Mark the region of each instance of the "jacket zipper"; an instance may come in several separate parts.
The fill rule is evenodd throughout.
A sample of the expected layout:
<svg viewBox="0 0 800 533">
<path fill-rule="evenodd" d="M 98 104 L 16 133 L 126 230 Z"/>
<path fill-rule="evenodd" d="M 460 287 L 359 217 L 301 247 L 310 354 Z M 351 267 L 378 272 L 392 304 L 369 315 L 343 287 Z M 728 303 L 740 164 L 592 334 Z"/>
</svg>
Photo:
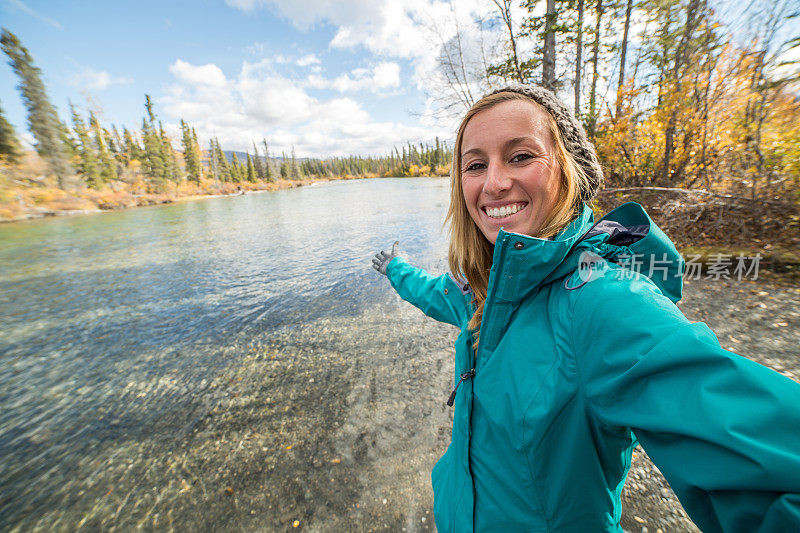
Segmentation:
<svg viewBox="0 0 800 533">
<path fill-rule="evenodd" d="M 484 305 L 484 310 L 485 312 L 482 320 L 480 332 L 481 341 L 476 354 L 475 366 L 477 366 L 478 360 L 478 355 L 485 350 L 483 350 L 485 343 L 484 326 L 486 326 L 485 330 L 488 334 L 489 328 L 490 318 L 493 310 L 488 299 L 489 293 L 490 292 L 493 300 L 496 295 L 497 288 L 503 268 L 506 249 L 506 244 L 508 240 L 508 236 L 506 233 L 500 243 L 501 249 L 499 257 L 499 264 L 495 273 L 494 282 L 492 287 L 488 288 L 493 290 L 487 291 L 487 300 Z"/>
<path fill-rule="evenodd" d="M 460 380 L 456 384 L 447 401 L 447 405 L 452 407 L 456 396 L 457 390 L 462 382 L 475 376 L 475 369 L 473 368 L 467 372 L 465 372 L 460 374 Z"/>
</svg>

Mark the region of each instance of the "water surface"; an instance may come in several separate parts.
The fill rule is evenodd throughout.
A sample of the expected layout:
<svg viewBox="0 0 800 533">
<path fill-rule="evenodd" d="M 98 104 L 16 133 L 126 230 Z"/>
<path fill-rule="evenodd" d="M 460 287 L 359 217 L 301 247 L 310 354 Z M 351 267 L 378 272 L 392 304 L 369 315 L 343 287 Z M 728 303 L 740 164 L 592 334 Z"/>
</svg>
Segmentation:
<svg viewBox="0 0 800 533">
<path fill-rule="evenodd" d="M 169 449 L 223 400 L 218 378 L 234 371 L 254 348 L 247 340 L 284 332 L 321 320 L 356 320 L 367 309 L 397 310 L 400 304 L 383 277 L 370 268 L 370 257 L 397 239 L 406 255 L 433 272 L 445 270 L 446 240 L 442 225 L 448 199 L 447 179 L 383 179 L 331 182 L 295 189 L 74 217 L 0 224 L 0 526 L 46 526 L 38 518 L 55 504 L 81 509 L 92 505 L 78 494 L 54 496 L 65 480 L 89 476 L 125 442 L 147 439 Z M 64 519 L 67 529 L 76 524 Z"/>
</svg>

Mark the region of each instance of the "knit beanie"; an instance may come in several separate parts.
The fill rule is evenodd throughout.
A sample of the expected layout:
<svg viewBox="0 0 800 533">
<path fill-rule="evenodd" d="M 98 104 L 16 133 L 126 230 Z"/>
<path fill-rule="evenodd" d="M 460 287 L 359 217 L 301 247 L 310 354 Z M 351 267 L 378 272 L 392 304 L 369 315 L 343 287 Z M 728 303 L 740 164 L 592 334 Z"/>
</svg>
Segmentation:
<svg viewBox="0 0 800 533">
<path fill-rule="evenodd" d="M 513 92 L 521 94 L 531 99 L 546 109 L 553 118 L 560 132 L 567 151 L 571 154 L 584 171 L 589 181 L 589 187 L 581 192 L 580 201 L 588 203 L 593 198 L 603 179 L 603 172 L 597 158 L 594 146 L 590 143 L 583 128 L 574 115 L 564 103 L 558 99 L 554 93 L 542 87 L 531 85 L 514 84 L 488 93 Z"/>
</svg>

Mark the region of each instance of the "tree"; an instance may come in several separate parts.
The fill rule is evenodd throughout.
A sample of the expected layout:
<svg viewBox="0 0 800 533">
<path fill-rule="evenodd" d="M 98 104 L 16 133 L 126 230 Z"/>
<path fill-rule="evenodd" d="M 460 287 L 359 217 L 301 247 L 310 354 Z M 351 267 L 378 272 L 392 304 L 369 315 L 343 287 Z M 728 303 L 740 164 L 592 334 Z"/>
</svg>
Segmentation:
<svg viewBox="0 0 800 533">
<path fill-rule="evenodd" d="M 12 164 L 18 163 L 22 155 L 22 149 L 13 127 L 6 119 L 3 112 L 2 107 L 0 107 L 0 157 Z"/>
<path fill-rule="evenodd" d="M 145 98 L 145 104 L 147 115 L 143 120 L 142 129 L 143 151 L 143 162 L 146 174 L 158 190 L 162 190 L 169 175 L 168 165 L 165 156 L 163 143 L 158 131 L 155 128 L 156 117 L 153 111 L 150 97 L 146 93 Z"/>
<path fill-rule="evenodd" d="M 237 154 L 234 152 L 232 155 L 232 159 L 230 167 L 231 179 L 233 182 L 242 183 L 242 171 L 240 163 Z"/>
<path fill-rule="evenodd" d="M 511 54 L 510 58 L 512 79 L 519 82 L 525 81 L 524 79 L 517 51 L 517 38 L 515 35 L 511 13 L 511 0 L 493 0 L 493 1 L 500 13 L 501 18 L 507 29 L 509 38 L 509 46 Z"/>
<path fill-rule="evenodd" d="M 262 181 L 266 179 L 266 175 L 264 166 L 264 162 L 259 155 L 257 146 L 254 140 L 253 145 L 254 150 L 253 161 L 255 172 L 257 179 L 258 180 Z"/>
<path fill-rule="evenodd" d="M 100 188 L 102 181 L 100 169 L 94 147 L 88 134 L 86 126 L 74 106 L 70 103 L 73 125 L 73 129 L 77 137 L 77 149 L 79 162 L 78 165 L 79 171 L 82 175 L 88 186 L 94 189 Z"/>
<path fill-rule="evenodd" d="M 107 137 L 104 130 L 100 125 L 93 111 L 90 111 L 90 126 L 94 135 L 95 143 L 97 149 L 100 166 L 100 173 L 101 181 L 106 182 L 117 179 L 118 175 L 115 161 L 109 150 L 107 143 Z"/>
<path fill-rule="evenodd" d="M 3 28 L 0 45 L 9 58 L 10 64 L 20 80 L 18 87 L 21 91 L 23 100 L 28 111 L 28 122 L 30 130 L 36 141 L 35 149 L 48 163 L 52 172 L 56 175 L 59 187 L 63 189 L 65 185 L 65 179 L 73 172 L 68 161 L 70 148 L 65 142 L 68 137 L 65 127 L 58 116 L 56 110 L 50 102 L 41 75 L 40 69 L 34 65 L 32 57 L 16 36 Z"/>
<path fill-rule="evenodd" d="M 246 172 L 246 179 L 248 182 L 255 183 L 257 179 L 255 168 L 253 164 L 253 161 L 249 153 L 247 153 Z"/>
<path fill-rule="evenodd" d="M 181 179 L 176 156 L 175 151 L 172 146 L 171 140 L 166 133 L 161 122 L 159 120 L 159 140 L 162 146 L 162 152 L 166 165 L 166 177 L 171 180 L 176 182 Z"/>
<path fill-rule="evenodd" d="M 622 103 L 621 95 L 623 86 L 625 82 L 625 72 L 628 37 L 632 8 L 632 0 L 627 0 L 627 4 L 625 18 L 623 36 L 621 46 L 619 76 L 617 91 L 615 110 L 615 117 L 619 117 L 621 113 Z"/>
<path fill-rule="evenodd" d="M 578 0 L 577 10 L 578 12 L 577 31 L 576 44 L 576 61 L 575 70 L 574 93 L 574 111 L 577 116 L 580 112 L 580 94 L 581 88 L 582 66 L 583 34 L 584 0 Z"/>
<path fill-rule="evenodd" d="M 272 183 L 275 179 L 275 173 L 273 169 L 273 165 L 269 150 L 268 144 L 266 139 L 262 139 L 262 143 L 264 147 L 265 167 L 265 178 Z"/>
<path fill-rule="evenodd" d="M 547 9 L 545 17 L 544 44 L 543 49 L 542 64 L 543 68 L 542 75 L 542 86 L 554 92 L 556 89 L 556 76 L 555 72 L 556 58 L 556 46 L 555 29 L 557 14 L 555 6 L 555 0 L 547 0 Z"/>
<path fill-rule="evenodd" d="M 201 163 L 200 159 L 199 148 L 194 138 L 193 132 L 183 119 L 181 119 L 182 140 L 183 156 L 188 180 L 193 182 L 199 185 L 201 176 Z"/>
<path fill-rule="evenodd" d="M 592 66 L 593 66 L 588 118 L 588 135 L 593 139 L 595 135 L 598 112 L 596 107 L 597 85 L 599 78 L 599 53 L 601 37 L 601 23 L 604 12 L 603 0 L 596 0 L 595 9 L 595 22 L 594 39 L 592 47 Z"/>
<path fill-rule="evenodd" d="M 301 177 L 299 169 L 297 163 L 294 146 L 292 144 L 291 153 L 291 165 L 290 170 L 292 179 L 297 179 Z"/>
</svg>

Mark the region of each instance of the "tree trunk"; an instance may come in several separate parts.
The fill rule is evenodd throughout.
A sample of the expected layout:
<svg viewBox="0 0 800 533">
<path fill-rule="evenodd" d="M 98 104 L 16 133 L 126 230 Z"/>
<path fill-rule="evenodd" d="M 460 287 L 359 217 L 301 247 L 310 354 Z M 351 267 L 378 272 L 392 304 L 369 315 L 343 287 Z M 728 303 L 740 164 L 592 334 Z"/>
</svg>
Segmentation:
<svg viewBox="0 0 800 533">
<path fill-rule="evenodd" d="M 687 51 L 691 37 L 696 27 L 696 17 L 699 0 L 690 0 L 687 10 L 686 20 L 681 40 L 676 50 L 671 79 L 674 89 L 674 93 L 677 94 L 681 91 L 681 70 L 687 61 Z M 674 177 L 670 174 L 671 159 L 674 149 L 674 138 L 677 120 L 677 110 L 674 103 L 665 131 L 664 156 L 661 177 L 661 183 L 664 185 L 672 185 Z"/>
<path fill-rule="evenodd" d="M 596 7 L 596 19 L 594 40 L 593 47 L 593 60 L 592 58 L 593 68 L 592 83 L 590 92 L 589 115 L 588 127 L 589 131 L 589 137 L 593 139 L 595 135 L 596 123 L 597 116 L 596 111 L 596 105 L 597 83 L 599 76 L 598 69 L 599 57 L 600 35 L 602 16 L 604 11 L 603 0 L 597 0 Z"/>
<path fill-rule="evenodd" d="M 502 5 L 500 0 L 493 0 L 499 11 L 508 31 L 512 55 L 512 59 L 516 76 L 516 82 L 524 82 L 518 58 L 517 51 L 516 39 L 514 34 L 511 14 L 510 12 L 511 0 L 502 0 Z"/>
<path fill-rule="evenodd" d="M 547 0 L 547 7 L 544 38 L 543 59 L 543 66 L 542 85 L 551 91 L 555 91 L 556 82 L 555 77 L 556 47 L 554 26 L 556 21 L 555 0 Z"/>
<path fill-rule="evenodd" d="M 582 69 L 582 47 L 584 4 L 584 0 L 578 0 L 578 25 L 577 32 L 576 55 L 576 64 L 574 89 L 575 103 L 574 110 L 576 117 L 580 112 L 580 96 Z"/>
<path fill-rule="evenodd" d="M 625 79 L 626 56 L 631 13 L 632 9 L 632 0 L 628 0 L 627 3 L 623 36 L 621 47 L 619 78 L 616 101 L 615 118 L 619 118 L 621 113 L 622 103 L 621 94 Z"/>
</svg>

